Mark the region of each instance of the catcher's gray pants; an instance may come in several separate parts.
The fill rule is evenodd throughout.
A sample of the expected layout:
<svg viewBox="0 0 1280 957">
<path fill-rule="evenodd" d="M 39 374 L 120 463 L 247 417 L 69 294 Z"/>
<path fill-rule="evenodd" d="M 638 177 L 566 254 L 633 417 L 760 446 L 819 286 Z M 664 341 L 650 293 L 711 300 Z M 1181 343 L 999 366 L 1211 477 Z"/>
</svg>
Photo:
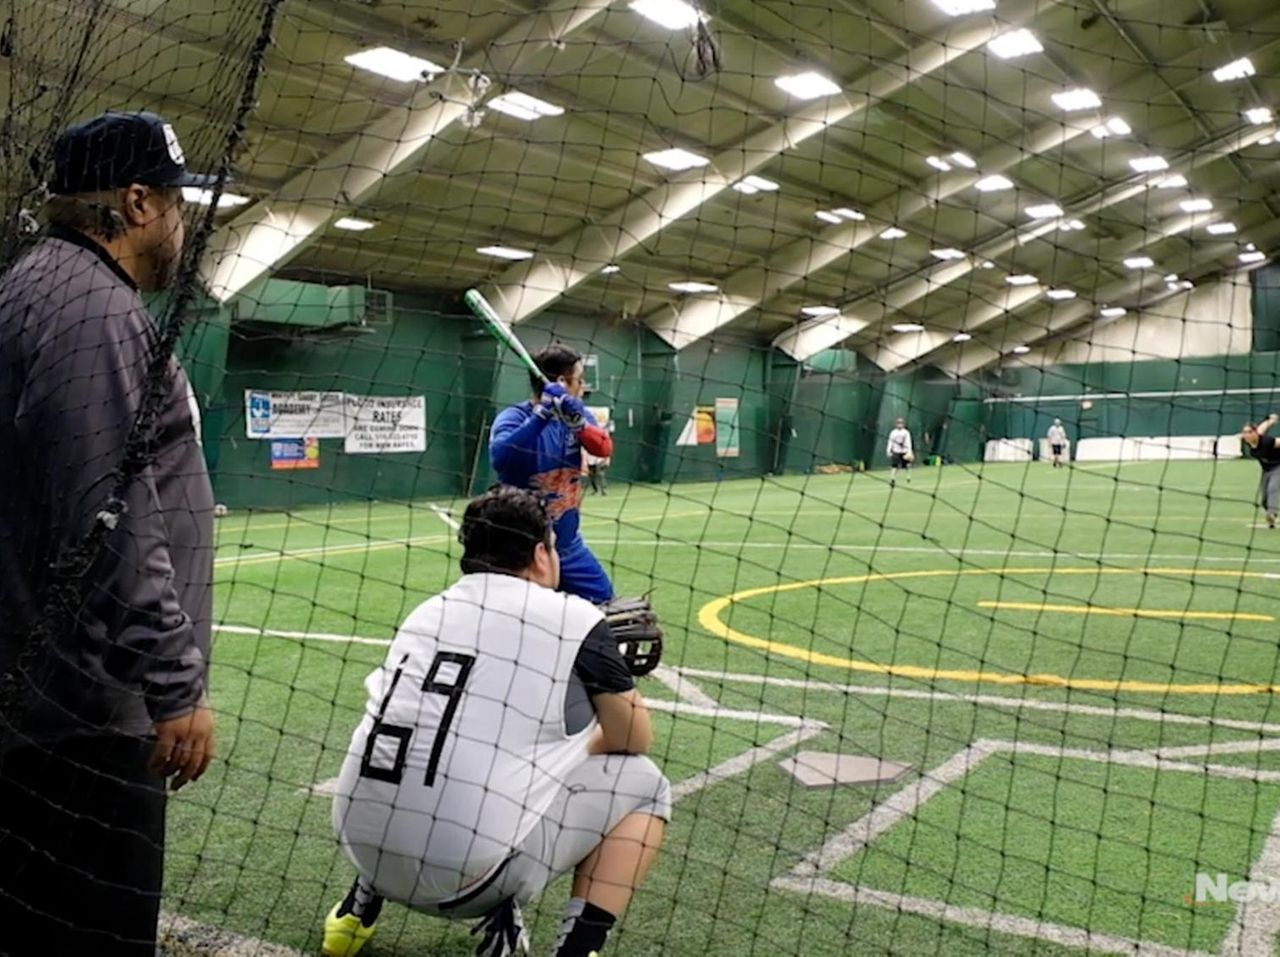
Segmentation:
<svg viewBox="0 0 1280 957">
<path fill-rule="evenodd" d="M 1259 504 L 1264 507 L 1268 514 L 1275 514 L 1280 511 L 1280 468 L 1276 468 L 1269 471 L 1264 471 L 1261 478 L 1258 491 Z"/>
<path fill-rule="evenodd" d="M 496 871 L 449 901 L 433 903 L 409 902 L 415 909 L 450 918 L 464 919 L 481 916 L 509 897 L 524 905 L 538 898 L 552 881 L 577 867 L 624 818 L 634 813 L 645 813 L 669 822 L 672 802 L 671 783 L 649 757 L 635 755 L 594 755 L 565 779 L 562 790 L 539 823 Z"/>
</svg>

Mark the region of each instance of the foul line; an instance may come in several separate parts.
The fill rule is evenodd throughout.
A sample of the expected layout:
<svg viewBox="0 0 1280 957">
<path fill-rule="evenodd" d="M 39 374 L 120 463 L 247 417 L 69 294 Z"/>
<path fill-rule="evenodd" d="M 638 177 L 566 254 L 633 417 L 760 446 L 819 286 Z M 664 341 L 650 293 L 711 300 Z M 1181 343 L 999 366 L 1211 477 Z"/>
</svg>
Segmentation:
<svg viewBox="0 0 1280 957">
<path fill-rule="evenodd" d="M 763 745 L 754 747 L 709 769 L 677 783 L 672 786 L 673 799 L 678 801 L 713 785 L 747 772 L 753 767 L 825 731 L 828 727 L 824 722 L 802 721 L 799 727 Z"/>
<path fill-rule="evenodd" d="M 707 632 L 726 641 L 785 658 L 850 670 L 927 680 L 941 680 L 1099 691 L 1174 694 L 1251 695 L 1280 693 L 1280 685 L 1249 683 L 1172 683 L 1119 679 L 1072 678 L 1050 673 L 1031 674 L 884 664 L 860 659 L 844 658 L 769 639 L 760 638 L 732 628 L 721 619 L 721 613 L 735 603 L 763 595 L 782 593 L 824 586 L 858 584 L 919 578 L 1026 575 L 1171 575 L 1197 577 L 1268 578 L 1265 572 L 1154 567 L 1140 568 L 1005 568 L 989 569 L 935 569 L 826 578 L 756 587 L 718 598 L 704 605 L 698 614 L 698 622 Z"/>
<path fill-rule="evenodd" d="M 415 538 L 399 539 L 341 545 L 331 545 L 292 550 L 282 550 L 274 553 L 228 556 L 215 559 L 214 565 L 220 567 L 229 565 L 234 566 L 255 565 L 303 559 L 318 556 L 353 554 L 377 551 L 393 548 L 404 548 L 448 542 L 448 536 L 429 536 Z"/>
<path fill-rule="evenodd" d="M 1200 612 L 1185 610 L 1169 610 L 1105 607 L 1101 606 L 983 600 L 976 603 L 979 608 L 1002 610 L 1013 610 L 1121 617 L 1184 620 L 1235 620 L 1271 622 L 1276 620 L 1273 616 L 1240 612 Z"/>
<path fill-rule="evenodd" d="M 380 639 L 356 636 L 324 633 L 313 633 L 271 629 L 227 624 L 213 624 L 213 630 L 222 633 L 260 637 L 270 637 L 305 641 L 309 640 L 342 643 L 350 643 L 385 647 L 391 644 L 391 639 Z"/>
</svg>

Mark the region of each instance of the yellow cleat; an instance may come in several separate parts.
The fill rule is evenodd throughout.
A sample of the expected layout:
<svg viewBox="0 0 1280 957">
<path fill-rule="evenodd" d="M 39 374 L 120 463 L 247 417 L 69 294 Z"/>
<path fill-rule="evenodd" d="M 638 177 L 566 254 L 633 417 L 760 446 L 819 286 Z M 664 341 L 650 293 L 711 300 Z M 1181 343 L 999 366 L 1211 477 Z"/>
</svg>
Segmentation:
<svg viewBox="0 0 1280 957">
<path fill-rule="evenodd" d="M 325 919 L 322 952 L 326 957 L 355 957 L 372 936 L 376 928 L 376 922 L 366 925 L 353 913 L 349 912 L 344 915 L 339 915 L 341 903 L 334 906 Z"/>
</svg>

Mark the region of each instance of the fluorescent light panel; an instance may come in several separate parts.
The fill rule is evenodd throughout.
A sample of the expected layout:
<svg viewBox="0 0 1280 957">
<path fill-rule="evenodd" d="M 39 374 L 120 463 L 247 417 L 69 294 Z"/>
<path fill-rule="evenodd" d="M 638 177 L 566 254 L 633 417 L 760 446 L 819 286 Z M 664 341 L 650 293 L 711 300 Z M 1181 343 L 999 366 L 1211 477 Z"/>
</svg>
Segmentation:
<svg viewBox="0 0 1280 957">
<path fill-rule="evenodd" d="M 931 255 L 943 261 L 963 259 L 966 255 L 963 251 L 955 248 L 938 248 L 931 250 Z"/>
<path fill-rule="evenodd" d="M 1056 301 L 1067 301 L 1077 298 L 1077 294 L 1074 290 L 1056 288 L 1050 289 L 1046 292 L 1046 296 L 1050 299 Z"/>
<path fill-rule="evenodd" d="M 1066 112 L 1075 112 L 1099 108 L 1102 104 L 1100 97 L 1092 90 L 1083 88 L 1062 91 L 1052 95 L 1051 99 L 1059 108 Z"/>
<path fill-rule="evenodd" d="M 542 118 L 563 115 L 564 108 L 519 91 L 512 90 L 488 101 L 488 106 L 512 117 L 526 121 L 532 121 Z"/>
<path fill-rule="evenodd" d="M 1158 172 L 1168 169 L 1168 162 L 1161 156 L 1149 156 L 1132 159 L 1129 164 L 1136 172 L 1143 173 Z"/>
<path fill-rule="evenodd" d="M 648 152 L 642 155 L 645 160 L 656 166 L 675 171 L 682 171 L 707 165 L 711 161 L 707 158 L 680 148 L 670 148 L 665 150 Z"/>
<path fill-rule="evenodd" d="M 196 187 L 182 187 L 182 194 L 184 201 L 206 206 L 213 205 L 213 190 Z M 223 209 L 241 206 L 252 202 L 250 197 L 224 191 L 218 196 L 217 209 Z"/>
<path fill-rule="evenodd" d="M 733 189 L 748 195 L 764 191 L 775 191 L 779 189 L 779 184 L 766 178 L 754 175 L 749 175 L 733 185 Z"/>
<path fill-rule="evenodd" d="M 1250 264 L 1262 262 L 1267 258 L 1266 254 L 1260 251 L 1247 251 L 1239 255 L 1239 262 L 1246 264 Z"/>
<path fill-rule="evenodd" d="M 1048 203 L 1046 204 L 1040 204 L 1027 207 L 1025 211 L 1027 215 L 1034 219 L 1044 219 L 1064 216 L 1064 210 L 1056 204 Z"/>
<path fill-rule="evenodd" d="M 889 227 L 880 234 L 879 238 L 885 240 L 895 240 L 904 238 L 908 235 L 906 231 L 897 227 Z"/>
<path fill-rule="evenodd" d="M 383 46 L 362 51 L 344 58 L 345 62 L 355 67 L 392 79 L 403 82 L 421 81 L 429 76 L 443 72 L 444 68 L 430 61 L 390 47 Z"/>
<path fill-rule="evenodd" d="M 342 217 L 334 221 L 333 226 L 336 228 L 351 231 L 366 231 L 375 227 L 377 224 L 376 222 L 354 217 Z"/>
<path fill-rule="evenodd" d="M 958 16 L 996 9 L 996 0 L 932 0 L 933 4 L 943 12 L 952 16 Z"/>
<path fill-rule="evenodd" d="M 497 258 L 512 260 L 525 260 L 534 257 L 534 252 L 518 248 L 499 245 L 492 245 L 477 248 L 477 252 Z"/>
<path fill-rule="evenodd" d="M 900 333 L 905 333 L 922 332 L 925 328 L 923 324 L 911 322 L 905 322 L 901 323 L 897 323 L 892 326 L 893 331 Z"/>
<path fill-rule="evenodd" d="M 961 151 L 955 151 L 948 155 L 948 159 L 957 166 L 969 169 L 975 169 L 977 165 L 977 161 L 967 154 Z"/>
<path fill-rule="evenodd" d="M 1180 208 L 1185 212 L 1190 213 L 1207 212 L 1213 210 L 1213 205 L 1212 201 L 1206 198 L 1194 198 L 1180 202 Z"/>
<path fill-rule="evenodd" d="M 840 308 L 827 305 L 813 305 L 800 308 L 801 313 L 812 318 L 823 318 L 839 314 Z"/>
<path fill-rule="evenodd" d="M 961 343 L 969 341 L 974 337 L 966 332 L 961 332 L 956 334 L 952 338 L 953 342 Z"/>
<path fill-rule="evenodd" d="M 1136 256 L 1124 259 L 1123 262 L 1126 267 L 1130 269 L 1136 270 L 1151 269 L 1154 265 L 1154 259 L 1144 256 Z"/>
<path fill-rule="evenodd" d="M 1164 177 L 1154 184 L 1157 189 L 1172 189 L 1185 188 L 1188 184 L 1186 177 L 1181 174 L 1174 174 Z"/>
<path fill-rule="evenodd" d="M 719 287 L 714 284 L 691 280 L 687 281 L 670 282 L 668 285 L 671 290 L 684 293 L 710 293 L 719 291 Z"/>
<path fill-rule="evenodd" d="M 693 28 L 700 20 L 707 19 L 696 8 L 682 0 L 631 0 L 629 6 L 631 10 L 659 25 L 672 30 Z"/>
<path fill-rule="evenodd" d="M 1123 307 L 1107 307 L 1100 310 L 1100 315 L 1105 318 L 1117 318 L 1127 314 L 1127 309 Z"/>
<path fill-rule="evenodd" d="M 1011 352 L 1014 354 L 1026 354 L 1030 352 L 1030 347 L 1026 345 L 1017 345 L 1012 348 Z"/>
<path fill-rule="evenodd" d="M 945 160 L 937 156 L 930 156 L 926 158 L 926 163 L 935 169 L 944 172 L 950 171 L 952 168 L 951 164 Z"/>
<path fill-rule="evenodd" d="M 1213 235 L 1226 235 L 1235 233 L 1237 230 L 1235 223 L 1225 222 L 1211 224 L 1206 227 L 1207 232 Z"/>
<path fill-rule="evenodd" d="M 1256 69 L 1249 57 L 1243 57 L 1227 64 L 1213 71 L 1213 78 L 1220 83 L 1244 78 L 1255 75 Z"/>
<path fill-rule="evenodd" d="M 1255 125 L 1264 125 L 1272 122 L 1274 117 L 1273 109 L 1266 107 L 1256 107 L 1243 111 L 1243 116 L 1251 123 Z"/>
<path fill-rule="evenodd" d="M 796 98 L 806 100 L 833 95 L 840 92 L 840 87 L 830 79 L 816 72 L 810 71 L 802 73 L 775 78 L 775 85 Z"/>
<path fill-rule="evenodd" d="M 622 270 L 620 265 L 611 263 L 604 266 L 600 271 L 602 274 L 609 275 L 618 273 Z"/>
<path fill-rule="evenodd" d="M 979 179 L 974 185 L 979 191 L 986 192 L 993 192 L 1007 190 L 1013 188 L 1014 184 L 1011 180 L 1004 176 L 999 174 L 994 174 Z"/>
<path fill-rule="evenodd" d="M 1025 286 L 1038 283 L 1037 277 L 1029 274 L 1014 274 L 1006 276 L 1006 283 L 1012 286 Z"/>
<path fill-rule="evenodd" d="M 1043 51 L 1043 46 L 1029 29 L 1018 29 L 1000 35 L 988 42 L 987 47 L 988 51 L 998 57 L 1007 60 Z"/>
</svg>

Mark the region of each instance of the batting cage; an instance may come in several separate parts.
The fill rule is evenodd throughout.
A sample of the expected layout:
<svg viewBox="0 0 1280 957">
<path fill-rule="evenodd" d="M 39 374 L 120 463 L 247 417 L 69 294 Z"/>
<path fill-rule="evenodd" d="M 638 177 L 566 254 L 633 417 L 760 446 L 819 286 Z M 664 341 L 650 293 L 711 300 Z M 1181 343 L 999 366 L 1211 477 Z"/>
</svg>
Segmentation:
<svg viewBox="0 0 1280 957">
<path fill-rule="evenodd" d="M 1108 954 L 1273 956 L 1280 925 L 1280 363 L 1280 5 L 1259 0 L 8 0 L 0 5 L 0 204 L 0 955 L 639 955 Z"/>
</svg>

